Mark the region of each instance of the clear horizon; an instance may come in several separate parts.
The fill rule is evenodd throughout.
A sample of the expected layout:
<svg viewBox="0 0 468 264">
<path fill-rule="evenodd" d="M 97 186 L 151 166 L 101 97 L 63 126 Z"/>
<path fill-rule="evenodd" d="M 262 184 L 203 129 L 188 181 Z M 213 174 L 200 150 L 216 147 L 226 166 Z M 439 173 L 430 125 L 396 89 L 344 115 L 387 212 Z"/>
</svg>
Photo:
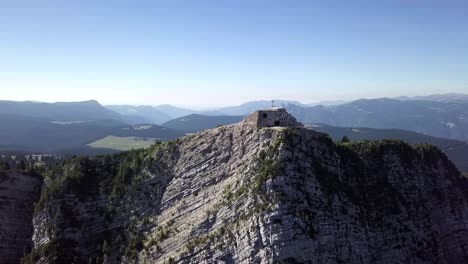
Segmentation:
<svg viewBox="0 0 468 264">
<path fill-rule="evenodd" d="M 96 100 L 103 104 L 155 105 L 164 104 L 201 108 L 234 105 L 259 99 L 279 98 L 307 103 L 342 100 L 468 92 L 468 18 L 465 13 L 468 3 L 461 1 L 356 1 L 350 2 L 330 1 L 325 4 L 309 1 L 284 2 L 280 1 L 176 1 L 77 1 L 18 1 L 3 3 L 0 12 L 0 75 L 1 99 L 21 101 L 31 100 L 44 102 Z"/>
<path fill-rule="evenodd" d="M 49 101 L 27 100 L 7 100 L 5 101 L 25 102 L 48 103 L 60 103 L 75 102 L 96 101 L 100 104 L 104 106 L 122 106 L 126 105 L 131 106 L 157 106 L 168 105 L 176 107 L 181 108 L 198 111 L 205 111 L 214 110 L 226 107 L 233 107 L 238 106 L 242 104 L 257 101 L 295 101 L 302 104 L 307 105 L 313 105 L 319 103 L 326 103 L 324 104 L 336 102 L 336 105 L 343 103 L 351 102 L 357 100 L 364 99 L 368 100 L 385 98 L 392 99 L 398 99 L 398 97 L 405 97 L 405 96 L 387 97 L 377 97 L 373 98 L 365 97 L 356 98 L 348 100 L 339 99 L 335 100 L 327 100 L 311 102 L 306 102 L 298 100 L 292 100 L 277 98 L 269 98 L 271 99 L 264 98 L 256 99 L 235 103 L 231 103 L 216 105 L 185 105 L 169 103 L 151 104 L 130 104 L 126 103 L 112 104 L 105 104 L 98 100 L 93 98 L 89 99 L 70 101 Z M 408 97 L 430 96 L 441 95 L 453 95 L 468 96 L 468 94 L 464 93 L 440 93 L 438 94 L 420 94 L 413 96 L 407 96 Z M 1 101 L 6 99 L 0 99 Z"/>
</svg>

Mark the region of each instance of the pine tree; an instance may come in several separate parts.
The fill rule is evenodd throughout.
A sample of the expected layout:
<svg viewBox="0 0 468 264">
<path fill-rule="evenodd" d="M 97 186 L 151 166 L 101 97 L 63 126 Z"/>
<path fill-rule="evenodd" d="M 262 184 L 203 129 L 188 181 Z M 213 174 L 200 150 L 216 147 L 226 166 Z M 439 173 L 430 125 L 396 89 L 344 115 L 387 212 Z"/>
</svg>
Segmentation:
<svg viewBox="0 0 468 264">
<path fill-rule="evenodd" d="M 22 161 L 21 159 L 20 163 L 17 164 L 17 170 L 26 170 L 26 165 L 23 159 Z"/>
<path fill-rule="evenodd" d="M 342 140 L 341 141 L 342 143 L 346 143 L 350 142 L 350 140 L 347 136 L 343 136 Z"/>
<path fill-rule="evenodd" d="M 104 240 L 103 244 L 102 249 L 103 256 L 105 256 L 109 255 L 109 246 L 107 240 Z"/>
</svg>

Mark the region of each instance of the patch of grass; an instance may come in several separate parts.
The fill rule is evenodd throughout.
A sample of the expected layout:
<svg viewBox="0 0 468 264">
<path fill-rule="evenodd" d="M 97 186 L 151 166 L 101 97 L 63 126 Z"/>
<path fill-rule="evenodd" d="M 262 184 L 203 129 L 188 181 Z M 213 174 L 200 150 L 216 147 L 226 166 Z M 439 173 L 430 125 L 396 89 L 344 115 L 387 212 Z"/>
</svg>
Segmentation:
<svg viewBox="0 0 468 264">
<path fill-rule="evenodd" d="M 95 148 L 99 148 L 114 149 L 124 151 L 134 149 L 148 148 L 152 146 L 157 140 L 152 138 L 130 137 L 126 137 L 108 136 L 88 144 L 88 146 Z"/>
<path fill-rule="evenodd" d="M 197 237 L 191 240 L 185 244 L 185 247 L 187 251 L 191 252 L 194 248 L 199 247 L 204 247 L 210 244 L 219 240 L 226 234 L 226 230 L 224 226 L 204 236 Z"/>
<path fill-rule="evenodd" d="M 280 146 L 285 140 L 281 138 L 278 138 L 265 150 L 260 151 L 257 160 L 258 165 L 253 181 L 252 191 L 258 194 L 262 186 L 266 181 L 275 177 L 280 174 L 280 167 L 279 163 L 277 159 L 278 150 Z"/>
<path fill-rule="evenodd" d="M 127 245 L 124 251 L 124 255 L 131 259 L 135 259 L 138 255 L 138 253 L 144 249 L 144 239 L 142 235 L 138 234 L 133 234 L 129 237 Z"/>
</svg>

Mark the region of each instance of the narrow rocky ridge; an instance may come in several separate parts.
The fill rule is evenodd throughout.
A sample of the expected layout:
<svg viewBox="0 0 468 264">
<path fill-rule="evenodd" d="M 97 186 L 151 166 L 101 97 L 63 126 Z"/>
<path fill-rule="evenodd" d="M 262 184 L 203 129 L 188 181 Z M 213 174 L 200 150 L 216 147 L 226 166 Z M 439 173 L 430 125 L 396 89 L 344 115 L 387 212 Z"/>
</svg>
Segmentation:
<svg viewBox="0 0 468 264">
<path fill-rule="evenodd" d="M 244 120 L 240 123 L 208 130 L 163 144 L 157 144 L 148 150 L 133 151 L 111 156 L 91 158 L 76 158 L 68 161 L 47 175 L 44 189 L 34 215 L 34 250 L 22 261 L 37 263 L 280 263 L 461 263 L 467 260 L 468 226 L 467 181 L 439 149 L 429 146 L 412 147 L 400 141 L 384 141 L 361 143 L 335 143 L 327 135 L 299 127 L 271 127 L 259 128 Z"/>
</svg>

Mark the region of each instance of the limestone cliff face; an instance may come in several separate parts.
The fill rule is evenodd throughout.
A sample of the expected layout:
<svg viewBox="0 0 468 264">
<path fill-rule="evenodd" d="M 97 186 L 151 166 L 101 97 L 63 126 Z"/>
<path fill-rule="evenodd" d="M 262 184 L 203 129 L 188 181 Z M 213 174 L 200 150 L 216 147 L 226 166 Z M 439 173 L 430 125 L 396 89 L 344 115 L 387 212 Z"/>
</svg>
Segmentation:
<svg viewBox="0 0 468 264">
<path fill-rule="evenodd" d="M 40 194 L 42 181 L 41 177 L 13 171 L 0 171 L 0 264 L 15 263 L 19 263 L 21 257 L 31 250 L 32 244 L 32 236 L 33 232 L 32 219 L 34 203 L 38 200 Z"/>
<path fill-rule="evenodd" d="M 370 142 L 358 144 L 337 144 L 324 134 L 303 128 L 257 128 L 246 121 L 236 124 L 205 131 L 168 143 L 155 145 L 152 149 L 99 158 L 70 160 L 46 178 L 45 187 L 34 218 L 34 250 L 23 261 L 39 263 L 314 263 L 461 263 L 468 259 L 468 221 L 467 182 L 441 152 L 430 146 L 411 147 L 401 142 L 391 141 Z"/>
</svg>

